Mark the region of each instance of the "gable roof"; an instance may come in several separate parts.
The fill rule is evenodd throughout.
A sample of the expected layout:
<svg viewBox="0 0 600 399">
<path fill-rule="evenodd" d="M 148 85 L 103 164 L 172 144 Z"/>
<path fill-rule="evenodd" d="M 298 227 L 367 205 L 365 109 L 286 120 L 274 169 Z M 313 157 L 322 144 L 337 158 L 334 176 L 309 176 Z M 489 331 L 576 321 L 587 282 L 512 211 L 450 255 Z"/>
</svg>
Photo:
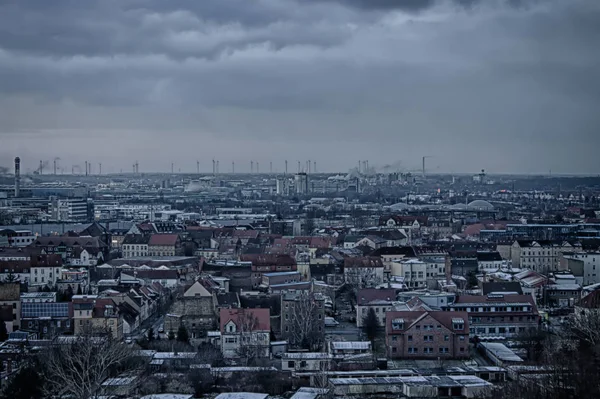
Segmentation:
<svg viewBox="0 0 600 399">
<path fill-rule="evenodd" d="M 244 323 L 244 317 L 249 317 L 256 318 L 256 324 L 252 327 L 252 331 L 261 331 L 270 332 L 270 309 L 257 308 L 253 309 L 220 309 L 220 331 L 224 332 L 225 325 L 232 321 L 239 327 L 240 323 Z"/>
<path fill-rule="evenodd" d="M 189 287 L 184 293 L 183 297 L 210 297 L 213 295 L 198 281 L 197 281 Z"/>
<path fill-rule="evenodd" d="M 364 256 L 362 257 L 346 257 L 344 260 L 344 268 L 383 268 L 384 266 L 381 259 L 376 257 L 370 256 Z"/>
<path fill-rule="evenodd" d="M 469 321 L 467 312 L 430 311 L 425 311 L 420 310 L 416 311 L 398 311 L 386 312 L 386 334 L 401 333 L 413 327 L 413 326 L 429 317 L 449 330 L 464 334 L 469 334 Z M 403 319 L 403 328 L 399 330 L 392 330 L 392 322 L 399 319 Z M 464 326 L 463 330 L 455 330 L 453 327 L 454 320 L 462 319 Z"/>
</svg>

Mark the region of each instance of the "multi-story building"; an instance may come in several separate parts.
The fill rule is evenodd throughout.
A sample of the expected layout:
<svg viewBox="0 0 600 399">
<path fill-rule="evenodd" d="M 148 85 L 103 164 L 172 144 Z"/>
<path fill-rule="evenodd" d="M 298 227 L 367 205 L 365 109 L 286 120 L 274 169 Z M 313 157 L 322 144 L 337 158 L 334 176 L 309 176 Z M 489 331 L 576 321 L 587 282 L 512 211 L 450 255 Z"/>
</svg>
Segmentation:
<svg viewBox="0 0 600 399">
<path fill-rule="evenodd" d="M 386 312 L 391 311 L 394 302 L 396 302 L 396 289 L 387 289 L 365 288 L 359 290 L 357 293 L 356 304 L 356 324 L 359 328 L 363 326 L 363 321 L 371 308 L 374 311 L 379 323 L 379 326 L 384 327 L 386 318 Z"/>
<path fill-rule="evenodd" d="M 269 309 L 255 309 L 220 309 L 221 348 L 224 358 L 239 358 L 248 360 L 258 358 L 265 358 L 269 357 L 270 351 L 270 313 Z"/>
<path fill-rule="evenodd" d="M 428 268 L 426 263 L 417 259 L 412 258 L 391 263 L 391 275 L 403 278 L 407 287 L 412 288 L 425 288 L 427 285 L 427 270 Z"/>
<path fill-rule="evenodd" d="M 72 314 L 72 303 L 68 302 L 52 303 L 54 302 L 28 302 L 22 304 L 21 324 L 22 323 L 21 329 L 30 332 L 36 333 L 40 339 L 51 339 L 58 335 L 73 334 L 73 326 L 71 322 Z"/>
<path fill-rule="evenodd" d="M 347 284 L 359 288 L 374 287 L 383 282 L 384 278 L 384 266 L 380 258 L 366 256 L 368 257 L 346 257 L 344 260 L 344 279 Z"/>
<path fill-rule="evenodd" d="M 263 282 L 263 275 L 266 273 L 272 273 L 293 272 L 297 271 L 298 267 L 296 260 L 289 255 L 261 254 L 245 254 L 240 256 L 240 261 L 245 262 L 251 262 L 251 284 L 254 289 L 258 288 Z"/>
<path fill-rule="evenodd" d="M 152 234 L 148 242 L 148 252 L 149 256 L 174 256 L 183 255 L 183 251 L 182 244 L 181 240 L 178 234 Z"/>
<path fill-rule="evenodd" d="M 177 297 L 165 318 L 164 326 L 166 331 L 175 333 L 182 324 L 187 330 L 191 339 L 198 339 L 205 335 L 207 331 L 212 330 L 217 327 L 217 312 L 216 314 L 217 301 L 215 292 L 206 288 L 201 281 L 197 281 L 187 288 L 183 294 Z"/>
<path fill-rule="evenodd" d="M 522 295 L 495 293 L 484 296 L 480 295 L 459 295 L 453 303 L 442 308 L 452 312 L 467 312 L 471 328 L 469 333 L 473 336 L 488 337 L 504 336 L 509 337 L 524 333 L 529 330 L 538 330 L 540 321 L 540 317 L 533 295 Z"/>
<path fill-rule="evenodd" d="M 29 230 L 18 230 L 4 229 L 0 231 L 0 237 L 7 237 L 7 246 L 12 247 L 25 247 L 31 244 L 35 240 L 36 236 Z"/>
<path fill-rule="evenodd" d="M 98 237 L 82 236 L 83 237 L 61 236 L 54 236 L 44 237 L 38 236 L 34 242 L 29 247 L 40 250 L 42 254 L 58 254 L 62 257 L 64 264 L 73 264 L 79 266 L 83 266 L 94 265 L 106 258 L 109 252 L 109 246 Z"/>
<path fill-rule="evenodd" d="M 533 240 L 516 240 L 511 247 L 511 255 L 513 267 L 526 268 L 542 273 L 556 272 L 560 270 L 560 262 L 563 252 L 577 252 L 579 249 L 567 241 Z"/>
<path fill-rule="evenodd" d="M 502 268 L 503 264 L 503 259 L 498 251 L 478 251 L 476 255 L 477 257 L 478 269 L 480 272 L 484 272 L 488 273 L 490 272 L 494 272 Z"/>
<path fill-rule="evenodd" d="M 84 198 L 65 198 L 51 197 L 48 206 L 48 211 L 51 220 L 59 222 L 84 222 L 89 219 L 88 200 Z"/>
<path fill-rule="evenodd" d="M 580 278 L 579 284 L 586 285 L 595 284 L 600 282 L 600 252 L 564 252 L 560 262 L 561 265 L 560 270 L 570 270 L 575 276 Z"/>
<path fill-rule="evenodd" d="M 387 313 L 386 330 L 386 344 L 389 358 L 427 358 L 432 359 L 465 358 L 469 357 L 469 334 L 470 330 L 467 312 L 423 311 L 395 311 Z"/>
<path fill-rule="evenodd" d="M 106 298 L 95 295 L 76 295 L 72 297 L 73 309 L 74 334 L 79 335 L 86 333 L 99 334 L 110 333 L 113 338 L 118 339 L 122 339 L 123 335 L 123 318 L 116 303 L 110 298 Z"/>
<path fill-rule="evenodd" d="M 149 251 L 148 244 L 151 236 L 139 234 L 126 234 L 121 245 L 123 258 L 142 257 L 148 256 Z"/>
<path fill-rule="evenodd" d="M 287 340 L 292 347 L 308 347 L 312 350 L 322 349 L 325 333 L 325 296 L 317 292 L 294 290 L 288 290 L 281 293 L 281 334 L 283 339 Z"/>
</svg>

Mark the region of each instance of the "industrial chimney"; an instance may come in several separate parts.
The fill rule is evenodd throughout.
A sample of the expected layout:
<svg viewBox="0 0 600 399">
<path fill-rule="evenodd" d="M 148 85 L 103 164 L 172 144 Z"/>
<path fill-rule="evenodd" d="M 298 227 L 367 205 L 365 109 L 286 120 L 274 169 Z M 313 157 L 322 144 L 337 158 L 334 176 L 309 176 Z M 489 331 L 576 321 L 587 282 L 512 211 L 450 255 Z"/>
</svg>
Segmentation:
<svg viewBox="0 0 600 399">
<path fill-rule="evenodd" d="M 20 195 L 20 158 L 16 157 L 14 161 L 15 173 L 15 196 L 17 199 Z"/>
</svg>

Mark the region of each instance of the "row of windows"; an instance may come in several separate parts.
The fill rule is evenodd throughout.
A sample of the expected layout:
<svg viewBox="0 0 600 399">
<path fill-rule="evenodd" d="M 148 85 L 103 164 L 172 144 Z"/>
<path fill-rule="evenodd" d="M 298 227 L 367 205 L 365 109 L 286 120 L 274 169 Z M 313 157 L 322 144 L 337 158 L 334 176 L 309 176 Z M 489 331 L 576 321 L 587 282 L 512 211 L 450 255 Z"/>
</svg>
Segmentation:
<svg viewBox="0 0 600 399">
<path fill-rule="evenodd" d="M 409 354 L 418 354 L 419 352 L 419 348 L 417 347 L 409 347 L 407 350 Z M 433 354 L 434 352 L 434 348 L 432 347 L 427 347 L 423 348 L 423 353 L 426 354 Z M 445 353 L 449 353 L 449 348 L 447 347 L 439 347 L 437 352 L 441 354 Z M 460 347 L 459 350 L 462 354 L 465 350 L 465 347 Z M 392 347 L 392 352 L 396 353 L 396 347 Z"/>
<path fill-rule="evenodd" d="M 510 316 L 508 317 L 501 316 L 497 317 L 489 317 L 485 318 L 479 317 L 474 317 L 470 318 L 470 322 L 473 323 L 481 323 L 483 318 L 487 322 L 493 322 L 516 321 L 520 321 L 518 322 L 527 321 L 535 321 L 537 317 L 533 316 L 520 316 L 516 317 Z"/>
<path fill-rule="evenodd" d="M 493 306 L 471 307 L 464 307 L 456 306 L 451 308 L 454 311 L 477 312 L 527 312 L 531 310 L 531 306 Z"/>
</svg>

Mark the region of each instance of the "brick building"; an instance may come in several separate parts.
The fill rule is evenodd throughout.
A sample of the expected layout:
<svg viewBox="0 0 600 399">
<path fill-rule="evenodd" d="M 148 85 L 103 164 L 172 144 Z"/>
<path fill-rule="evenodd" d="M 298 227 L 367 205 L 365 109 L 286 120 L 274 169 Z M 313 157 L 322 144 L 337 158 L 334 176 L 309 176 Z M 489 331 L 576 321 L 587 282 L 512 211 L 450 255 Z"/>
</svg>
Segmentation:
<svg viewBox="0 0 600 399">
<path fill-rule="evenodd" d="M 467 312 L 471 327 L 469 332 L 473 336 L 485 337 L 500 336 L 514 336 L 529 330 L 538 330 L 540 322 L 540 317 L 533 296 L 512 294 L 492 293 L 486 295 L 457 295 L 455 302 L 443 308 L 452 312 Z"/>
<path fill-rule="evenodd" d="M 466 312 L 422 311 L 394 311 L 387 313 L 386 328 L 386 344 L 389 358 L 427 358 L 431 359 L 446 358 L 469 358 L 469 320 Z"/>
</svg>

